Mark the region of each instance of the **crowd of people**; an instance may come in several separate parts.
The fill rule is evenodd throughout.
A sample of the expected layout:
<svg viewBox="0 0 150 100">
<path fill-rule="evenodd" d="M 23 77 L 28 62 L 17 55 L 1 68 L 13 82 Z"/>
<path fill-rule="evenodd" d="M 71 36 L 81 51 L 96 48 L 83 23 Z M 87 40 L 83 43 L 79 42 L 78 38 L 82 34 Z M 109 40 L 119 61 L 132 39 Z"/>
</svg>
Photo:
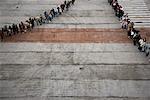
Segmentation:
<svg viewBox="0 0 150 100">
<path fill-rule="evenodd" d="M 41 13 L 39 16 L 31 17 L 27 20 L 24 22 L 22 21 L 18 24 L 13 24 L 8 26 L 8 25 L 3 26 L 0 31 L 0 40 L 3 41 L 5 37 L 11 36 L 19 33 L 26 33 L 27 31 L 31 31 L 37 24 L 37 26 L 40 25 L 47 23 L 50 23 L 53 19 L 53 18 L 57 17 L 63 13 L 64 11 L 68 11 L 71 6 L 74 5 L 75 1 L 75 0 L 66 1 L 66 0 L 61 4 L 59 5 L 55 8 L 50 9 L 49 11 L 44 11 L 43 16 Z"/>
<path fill-rule="evenodd" d="M 149 56 L 150 54 L 150 47 L 148 43 L 146 42 L 146 38 L 142 38 L 142 37 L 139 30 L 135 29 L 134 24 L 135 26 L 134 22 L 131 21 L 128 15 L 128 13 L 125 13 L 122 6 L 119 4 L 117 0 L 108 0 L 108 2 L 112 7 L 114 10 L 115 14 L 118 18 L 121 23 L 121 25 L 122 29 L 128 30 L 127 31 L 127 35 L 129 39 L 132 39 L 134 45 L 138 47 L 139 51 L 144 52 L 145 52 L 146 56 Z"/>
</svg>

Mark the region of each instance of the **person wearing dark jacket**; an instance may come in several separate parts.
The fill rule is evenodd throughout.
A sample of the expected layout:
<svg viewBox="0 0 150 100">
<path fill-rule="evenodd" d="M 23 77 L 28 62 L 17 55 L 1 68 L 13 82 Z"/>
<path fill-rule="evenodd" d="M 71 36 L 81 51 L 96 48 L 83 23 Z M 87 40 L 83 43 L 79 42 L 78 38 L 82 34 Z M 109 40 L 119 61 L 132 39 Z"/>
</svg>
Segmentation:
<svg viewBox="0 0 150 100">
<path fill-rule="evenodd" d="M 67 3 L 67 1 L 66 0 L 64 2 L 65 7 Z"/>
<path fill-rule="evenodd" d="M 13 35 L 14 34 L 16 34 L 16 27 L 14 23 L 12 26 Z"/>
<path fill-rule="evenodd" d="M 70 3 L 72 2 L 68 1 L 66 5 L 66 9 L 68 12 L 70 5 Z"/>
<path fill-rule="evenodd" d="M 65 6 L 65 4 L 62 4 L 60 5 L 62 12 L 64 12 Z"/>
<path fill-rule="evenodd" d="M 60 8 L 61 7 L 57 7 L 58 14 L 61 15 Z"/>
<path fill-rule="evenodd" d="M 15 26 L 16 33 L 19 33 L 19 29 L 17 23 Z"/>
<path fill-rule="evenodd" d="M 8 35 L 6 36 L 10 35 L 7 33 L 9 33 L 7 25 L 5 25 L 4 28 L 4 35 Z M 6 32 L 6 33 L 5 34 L 5 32 Z"/>
<path fill-rule="evenodd" d="M 30 22 L 32 30 L 34 27 L 34 19 L 33 18 L 29 18 L 29 22 Z"/>
<path fill-rule="evenodd" d="M 20 33 L 24 32 L 23 31 L 23 28 L 20 22 L 19 25 Z"/>
<path fill-rule="evenodd" d="M 3 41 L 4 37 L 4 29 L 3 27 L 0 33 L 1 41 Z"/>
<path fill-rule="evenodd" d="M 72 5 L 74 5 L 75 1 L 76 0 L 72 0 Z"/>
<path fill-rule="evenodd" d="M 23 32 L 25 32 L 26 31 L 25 26 L 23 22 L 19 23 L 21 24 Z"/>
</svg>

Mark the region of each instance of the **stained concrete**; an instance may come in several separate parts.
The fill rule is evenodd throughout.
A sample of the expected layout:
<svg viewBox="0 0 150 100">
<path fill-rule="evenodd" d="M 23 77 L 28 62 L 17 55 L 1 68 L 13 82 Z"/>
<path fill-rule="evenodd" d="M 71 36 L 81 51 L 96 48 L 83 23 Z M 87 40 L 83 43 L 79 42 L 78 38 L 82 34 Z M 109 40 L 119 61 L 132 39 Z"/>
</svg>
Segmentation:
<svg viewBox="0 0 150 100">
<path fill-rule="evenodd" d="M 0 43 L 0 100 L 150 100 L 150 63 L 149 61 L 150 57 L 146 57 L 144 52 L 139 52 L 136 46 L 130 43 Z M 76 5 L 71 8 L 69 12 L 64 13 L 61 17 L 57 18 L 50 24 L 45 25 L 40 27 L 53 28 L 88 28 L 119 28 L 120 26 L 119 22 L 114 15 L 113 11 L 109 5 L 108 6 L 107 0 L 81 0 L 77 1 Z M 16 23 L 30 16 L 37 15 L 48 9 L 56 5 L 60 4 L 60 0 L 0 0 L 0 21 L 1 25 L 8 24 L 15 22 Z M 137 0 L 136 7 L 141 5 Z M 144 2 L 141 3 L 144 5 L 143 10 L 145 10 Z M 104 23 L 103 20 L 106 20 L 107 23 Z M 20 8 L 16 9 L 17 5 Z M 5 22 L 4 19 L 9 19 Z M 127 8 L 130 10 L 133 8 Z"/>
<path fill-rule="evenodd" d="M 54 43 L 48 44 L 50 43 L 2 43 L 0 50 L 0 90 L 1 88 L 0 97 L 3 100 L 40 100 L 83 100 L 87 100 L 85 99 L 94 100 L 148 100 L 149 98 L 150 85 L 149 81 L 150 77 L 150 64 L 148 60 L 144 53 L 140 53 L 137 48 L 130 44 L 102 44 L 90 43 L 84 44 L 79 43 L 69 44 L 62 43 L 58 44 Z"/>
</svg>

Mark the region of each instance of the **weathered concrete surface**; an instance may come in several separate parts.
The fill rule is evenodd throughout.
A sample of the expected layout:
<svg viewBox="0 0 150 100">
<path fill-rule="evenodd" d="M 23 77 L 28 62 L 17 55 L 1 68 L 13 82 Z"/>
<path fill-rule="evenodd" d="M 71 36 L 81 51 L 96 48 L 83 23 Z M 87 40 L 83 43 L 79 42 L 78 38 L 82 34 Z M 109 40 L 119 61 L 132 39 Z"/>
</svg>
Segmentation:
<svg viewBox="0 0 150 100">
<path fill-rule="evenodd" d="M 82 43 L 67 44 L 59 43 L 61 44 L 50 43 L 52 44 L 46 43 L 2 43 L 0 46 L 0 91 L 1 89 L 0 96 L 1 100 L 49 100 L 47 99 L 54 100 L 112 100 L 148 100 L 150 97 L 150 82 L 149 84 L 150 76 L 150 64 L 144 54 L 139 52 L 136 47 L 132 46 L 132 44 L 102 44 L 88 43 L 80 44 Z"/>
<path fill-rule="evenodd" d="M 146 64 L 142 66 L 140 65 L 121 65 L 117 64 L 111 65 L 29 65 L 31 64 L 25 65 L 16 65 L 10 64 L 4 65 L 4 64 L 0 66 L 1 72 L 1 80 L 15 80 L 23 78 L 26 78 L 31 80 L 34 79 L 38 79 L 57 80 L 79 80 L 77 81 L 86 80 L 91 80 L 95 81 L 104 79 L 123 80 L 148 80 L 150 79 L 150 75 L 149 74 L 150 70 L 149 65 L 146 65 Z"/>
<path fill-rule="evenodd" d="M 119 22 L 114 16 L 113 11 L 106 1 L 108 0 L 78 0 L 75 6 L 72 7 L 69 12 L 65 13 L 60 17 L 55 19 L 51 24 L 43 25 L 37 32 L 36 30 L 32 33 L 21 34 L 8 38 L 9 39 L 23 41 L 23 39 L 28 42 L 38 39 L 37 43 L 0 43 L 0 100 L 150 100 L 150 66 L 149 57 L 145 57 L 144 53 L 138 51 L 137 47 L 133 46 L 126 36 L 126 33 L 118 29 L 120 26 Z M 37 15 L 41 13 L 45 10 L 57 5 L 64 0 L 0 0 L 0 21 L 1 25 L 5 24 L 9 24 L 13 22 L 18 22 L 30 16 Z M 39 40 L 46 41 L 46 39 L 52 40 L 52 39 L 68 41 L 67 43 L 39 43 Z M 70 43 L 72 39 L 81 40 L 77 43 Z M 142 32 L 143 36 L 147 34 Z M 100 43 L 92 43 L 98 41 Z M 6 21 L 3 19 L 9 19 Z"/>
</svg>

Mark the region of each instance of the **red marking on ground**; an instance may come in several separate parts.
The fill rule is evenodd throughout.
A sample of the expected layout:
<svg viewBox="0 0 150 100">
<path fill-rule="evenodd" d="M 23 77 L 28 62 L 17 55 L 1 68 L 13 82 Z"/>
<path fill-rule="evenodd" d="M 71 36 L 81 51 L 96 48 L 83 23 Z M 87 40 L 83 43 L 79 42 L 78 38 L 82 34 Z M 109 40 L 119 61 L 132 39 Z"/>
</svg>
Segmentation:
<svg viewBox="0 0 150 100">
<path fill-rule="evenodd" d="M 102 29 L 100 28 L 96 29 L 92 28 L 80 29 L 73 29 L 75 28 L 69 29 L 58 29 L 52 28 L 54 29 L 48 28 L 38 28 L 31 31 L 33 32 L 23 33 L 21 34 L 20 32 L 19 34 L 9 37 L 5 38 L 4 42 L 36 42 L 59 43 L 132 43 L 132 41 L 131 40 L 127 38 L 127 32 L 125 30 L 119 29 Z M 142 34 L 142 36 L 147 37 L 148 42 L 150 39 L 149 33 L 148 35 L 147 32 L 150 32 L 148 28 L 148 30 L 144 29 L 140 29 Z"/>
</svg>

